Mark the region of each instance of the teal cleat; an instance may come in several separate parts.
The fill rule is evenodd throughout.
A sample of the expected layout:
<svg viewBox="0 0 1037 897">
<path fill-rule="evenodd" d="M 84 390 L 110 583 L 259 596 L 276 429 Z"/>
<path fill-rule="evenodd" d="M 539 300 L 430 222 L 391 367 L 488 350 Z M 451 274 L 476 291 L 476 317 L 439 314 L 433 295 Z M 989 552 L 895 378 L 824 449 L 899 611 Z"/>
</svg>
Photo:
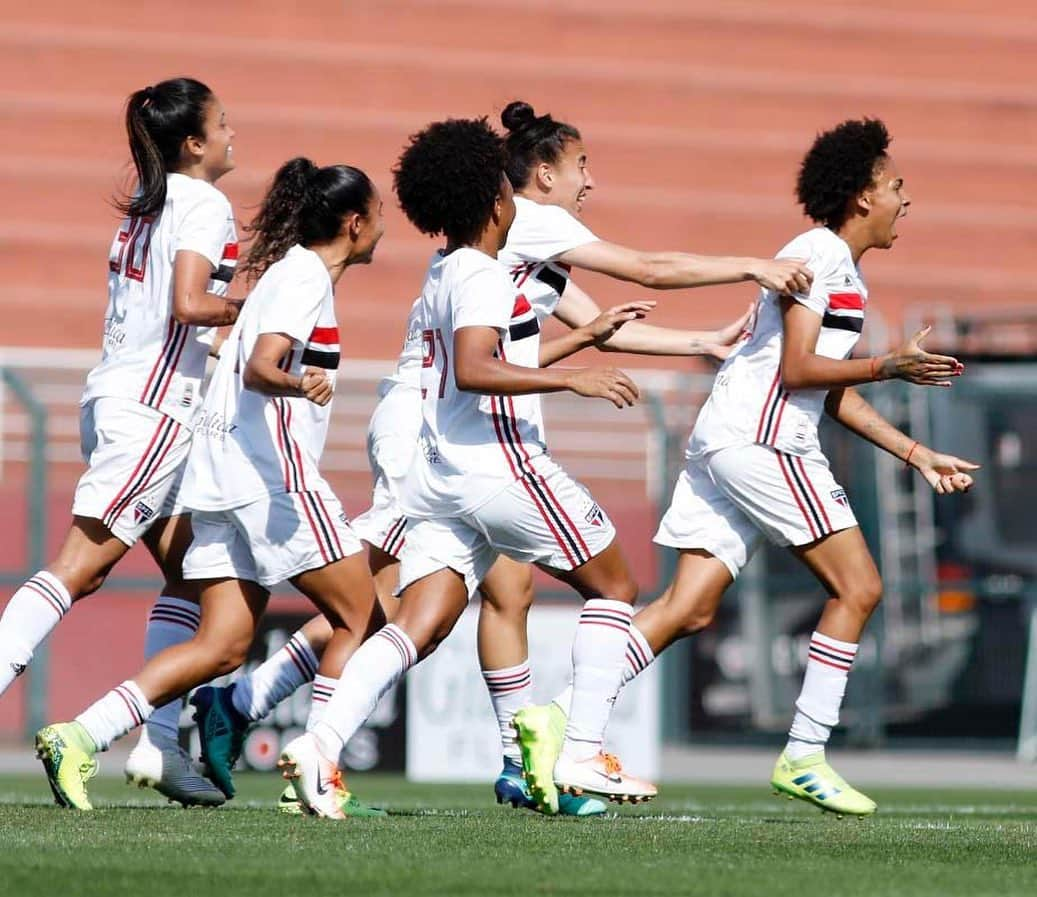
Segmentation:
<svg viewBox="0 0 1037 897">
<path fill-rule="evenodd" d="M 539 808 L 532 796 L 523 775 L 522 768 L 518 762 L 506 757 L 503 768 L 494 785 L 495 796 L 498 804 L 509 804 L 514 808 L 522 808 L 540 812 Z M 602 815 L 607 811 L 607 806 L 601 801 L 591 797 L 568 794 L 559 794 L 559 815 L 582 817 Z"/>
<path fill-rule="evenodd" d="M 201 745 L 200 754 L 207 776 L 229 799 L 234 797 L 233 769 L 243 749 L 245 736 L 252 723 L 233 706 L 232 699 L 234 685 L 226 687 L 203 686 L 196 691 L 189 702 L 196 708 L 194 718 L 198 726 Z"/>
</svg>

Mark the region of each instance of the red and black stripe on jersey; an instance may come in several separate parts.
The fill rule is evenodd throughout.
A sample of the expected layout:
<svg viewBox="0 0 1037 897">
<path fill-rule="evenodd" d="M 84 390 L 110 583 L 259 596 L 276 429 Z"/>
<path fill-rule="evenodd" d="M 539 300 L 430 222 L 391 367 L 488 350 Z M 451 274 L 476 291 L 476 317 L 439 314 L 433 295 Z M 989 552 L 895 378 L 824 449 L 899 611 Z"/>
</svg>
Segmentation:
<svg viewBox="0 0 1037 897">
<path fill-rule="evenodd" d="M 315 327 L 310 336 L 303 351 L 302 362 L 304 366 L 318 367 L 330 370 L 337 370 L 340 362 L 340 348 L 338 327 Z"/>
<path fill-rule="evenodd" d="M 828 308 L 823 317 L 822 326 L 827 328 L 844 330 L 858 333 L 862 331 L 864 316 L 864 300 L 860 293 L 831 293 L 828 297 Z"/>
<path fill-rule="evenodd" d="M 222 254 L 220 263 L 216 270 L 210 279 L 227 283 L 232 281 L 236 268 L 238 256 L 238 243 L 230 243 L 225 245 Z"/>
<path fill-rule="evenodd" d="M 516 299 L 509 328 L 509 335 L 512 343 L 535 335 L 540 332 L 539 322 L 530 304 L 523 294 L 519 294 Z"/>
</svg>

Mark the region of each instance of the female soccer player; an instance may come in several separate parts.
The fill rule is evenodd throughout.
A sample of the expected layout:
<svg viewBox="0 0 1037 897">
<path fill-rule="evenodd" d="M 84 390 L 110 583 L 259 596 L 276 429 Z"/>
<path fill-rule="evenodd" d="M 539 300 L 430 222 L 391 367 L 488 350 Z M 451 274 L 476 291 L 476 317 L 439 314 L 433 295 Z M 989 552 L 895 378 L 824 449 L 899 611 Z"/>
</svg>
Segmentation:
<svg viewBox="0 0 1037 897">
<path fill-rule="evenodd" d="M 920 385 L 946 387 L 964 370 L 954 358 L 930 354 L 920 348 L 924 330 L 891 354 L 868 358 L 850 359 L 862 328 L 868 293 L 858 263 L 867 250 L 891 248 L 910 200 L 889 149 L 890 138 L 882 121 L 847 121 L 818 137 L 803 160 L 797 183 L 798 199 L 816 227 L 790 241 L 777 256 L 804 258 L 815 276 L 810 290 L 762 290 L 750 334 L 738 344 L 721 369 L 689 439 L 687 460 L 654 540 L 680 551 L 675 579 L 665 593 L 636 616 L 630 631 L 642 670 L 669 644 L 710 624 L 724 592 L 750 558 L 761 537 L 791 549 L 830 594 L 810 643 L 806 673 L 787 744 L 775 767 L 771 783 L 776 790 L 840 814 L 870 815 L 875 803 L 849 785 L 827 764 L 824 749 L 838 716 L 849 673 L 864 627 L 881 598 L 882 582 L 845 494 L 833 477 L 818 440 L 817 425 L 822 412 L 920 472 L 939 495 L 968 490 L 976 464 L 926 448 L 885 421 L 855 388 L 859 384 L 897 378 Z M 570 698 L 566 693 L 550 708 L 532 708 L 518 715 L 531 717 L 530 734 L 549 743 Z M 541 765 L 550 764 L 551 748 L 539 755 Z"/>
<path fill-rule="evenodd" d="M 214 184 L 234 167 L 231 130 L 222 104 L 207 86 L 193 79 L 177 78 L 138 90 L 127 100 L 126 127 L 137 177 L 137 191 L 117 206 L 125 214 L 111 246 L 102 361 L 89 373 L 81 403 L 81 441 L 88 468 L 75 489 L 72 524 L 56 559 L 17 590 L 0 619 L 0 695 L 28 665 L 35 650 L 74 603 L 99 589 L 112 567 L 142 538 L 166 579 L 163 593 L 149 615 L 145 656 L 190 637 L 198 622 L 197 598 L 181 578 L 181 561 L 190 537 L 190 523 L 176 495 L 188 451 L 212 329 L 235 321 L 241 303 L 224 298 L 237 259 L 237 239 L 230 203 Z M 184 803 L 221 803 L 222 795 L 196 773 L 176 742 L 179 703 L 162 708 L 149 735 L 129 757 L 126 776 Z"/>
<path fill-rule="evenodd" d="M 341 749 L 374 708 L 380 696 L 445 637 L 500 551 L 540 565 L 587 598 L 573 646 L 575 698 L 557 773 L 564 785 L 617 797 L 650 798 L 656 788 L 623 772 L 617 760 L 600 752 L 602 737 L 616 689 L 636 587 L 619 549 L 611 523 L 586 492 L 553 463 L 544 446 L 538 393 L 566 390 L 607 399 L 622 408 L 637 401 L 637 388 L 624 373 L 610 369 L 539 369 L 539 328 L 534 311 L 496 259 L 516 213 L 499 139 L 484 119 L 436 122 L 412 138 L 394 171 L 396 192 L 406 216 L 424 233 L 445 235 L 448 245 L 431 260 L 421 296 L 423 424 L 417 453 L 402 490 L 402 505 L 410 520 L 400 573 L 401 599 L 394 620 L 363 645 L 347 663 L 320 723 L 285 747 L 280 762 L 306 810 L 335 819 L 343 815 L 324 783 L 336 776 Z"/>
<path fill-rule="evenodd" d="M 224 347 L 203 405 L 182 486 L 182 502 L 191 509 L 194 538 L 184 560 L 184 578 L 201 581 L 201 621 L 192 640 L 159 653 L 133 678 L 116 687 L 70 723 L 47 726 L 37 734 L 37 747 L 56 797 L 64 806 L 91 809 L 84 783 L 97 768 L 93 755 L 148 718 L 155 707 L 241 665 L 273 584 L 287 580 L 315 603 L 335 628 L 321 664 L 338 672 L 360 641 L 383 622 L 361 546 L 318 468 L 327 430 L 340 351 L 333 288 L 348 266 L 369 263 L 384 229 L 378 192 L 363 171 L 342 164 L 319 169 L 307 159 L 294 159 L 279 169 L 253 228 L 256 238 L 246 267 L 260 277 Z"/>
<path fill-rule="evenodd" d="M 573 329 L 556 348 L 568 354 L 593 344 L 602 350 L 657 355 L 711 355 L 722 358 L 743 329 L 744 318 L 715 333 L 658 328 L 635 320 L 641 312 L 617 308 L 605 313 L 569 279 L 570 266 L 584 267 L 653 288 L 691 287 L 751 280 L 777 288 L 807 288 L 810 274 L 800 261 L 696 256 L 680 253 L 645 253 L 600 240 L 579 220 L 586 194 L 594 188 L 580 131 L 569 124 L 536 114 L 529 105 L 518 100 L 506 106 L 501 119 L 507 130 L 507 174 L 515 189 L 516 217 L 499 257 L 530 302 L 539 324 L 552 314 Z M 422 353 L 418 301 L 408 317 L 405 342 L 395 373 L 380 385 L 381 400 L 371 420 L 367 445 L 375 478 L 373 506 L 353 522 L 356 530 L 368 544 L 372 568 L 383 596 L 394 588 L 405 523 L 392 485 L 410 466 L 420 422 L 418 393 Z M 533 803 L 523 778 L 512 722 L 515 711 L 531 702 L 532 683 L 527 662 L 526 619 L 533 597 L 532 569 L 502 556 L 483 582 L 479 632 L 480 661 L 502 735 L 503 767 L 494 787 L 498 801 L 533 808 Z M 223 725 L 208 727 L 227 734 L 209 749 L 210 756 L 234 757 L 229 740 L 241 741 L 242 726 L 260 718 L 308 677 L 308 653 L 320 652 L 327 626 L 317 619 L 293 637 L 284 649 L 229 691 L 203 690 L 199 720 L 203 724 L 212 711 L 223 716 Z M 602 802 L 562 796 L 560 806 L 563 813 L 605 812 Z M 315 687 L 326 693 L 335 683 L 316 681 Z M 216 778 L 229 774 L 223 761 Z M 226 707 L 231 699 L 237 713 Z"/>
</svg>

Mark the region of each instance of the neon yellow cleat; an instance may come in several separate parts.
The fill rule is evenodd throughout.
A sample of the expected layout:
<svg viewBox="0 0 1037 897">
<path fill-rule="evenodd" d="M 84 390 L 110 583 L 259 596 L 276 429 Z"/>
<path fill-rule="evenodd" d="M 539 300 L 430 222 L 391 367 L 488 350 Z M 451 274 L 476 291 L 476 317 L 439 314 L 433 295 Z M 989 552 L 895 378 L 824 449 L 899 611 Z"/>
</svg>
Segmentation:
<svg viewBox="0 0 1037 897">
<path fill-rule="evenodd" d="M 533 706 L 524 708 L 516 713 L 513 722 L 522 756 L 524 773 L 530 792 L 540 811 L 548 815 L 557 814 L 559 809 L 559 794 L 554 782 L 554 768 L 561 750 L 566 724 L 566 715 L 557 704 L 552 703 L 545 706 Z"/>
<path fill-rule="evenodd" d="M 825 760 L 824 752 L 822 751 L 797 761 L 788 760 L 784 752 L 779 756 L 773 772 L 771 783 L 776 792 L 814 804 L 823 810 L 837 814 L 840 818 L 844 815 L 864 816 L 873 814 L 877 808 L 875 802 L 848 784 Z"/>
<path fill-rule="evenodd" d="M 89 736 L 79 723 L 71 722 L 47 726 L 38 731 L 35 738 L 36 755 L 43 763 L 56 802 L 59 806 L 86 811 L 93 810 L 84 785 L 97 773 L 97 763 L 94 758 L 95 748 Z"/>
</svg>

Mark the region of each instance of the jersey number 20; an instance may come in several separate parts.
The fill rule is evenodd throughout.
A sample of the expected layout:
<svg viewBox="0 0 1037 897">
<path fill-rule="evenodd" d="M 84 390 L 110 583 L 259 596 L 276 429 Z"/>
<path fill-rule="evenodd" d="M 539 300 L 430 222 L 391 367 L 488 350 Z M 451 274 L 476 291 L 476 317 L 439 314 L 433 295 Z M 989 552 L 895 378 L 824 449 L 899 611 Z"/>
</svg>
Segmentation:
<svg viewBox="0 0 1037 897">
<path fill-rule="evenodd" d="M 109 261 L 109 270 L 130 280 L 144 281 L 152 229 L 153 217 L 140 217 L 127 219 L 116 235 Z"/>
</svg>

